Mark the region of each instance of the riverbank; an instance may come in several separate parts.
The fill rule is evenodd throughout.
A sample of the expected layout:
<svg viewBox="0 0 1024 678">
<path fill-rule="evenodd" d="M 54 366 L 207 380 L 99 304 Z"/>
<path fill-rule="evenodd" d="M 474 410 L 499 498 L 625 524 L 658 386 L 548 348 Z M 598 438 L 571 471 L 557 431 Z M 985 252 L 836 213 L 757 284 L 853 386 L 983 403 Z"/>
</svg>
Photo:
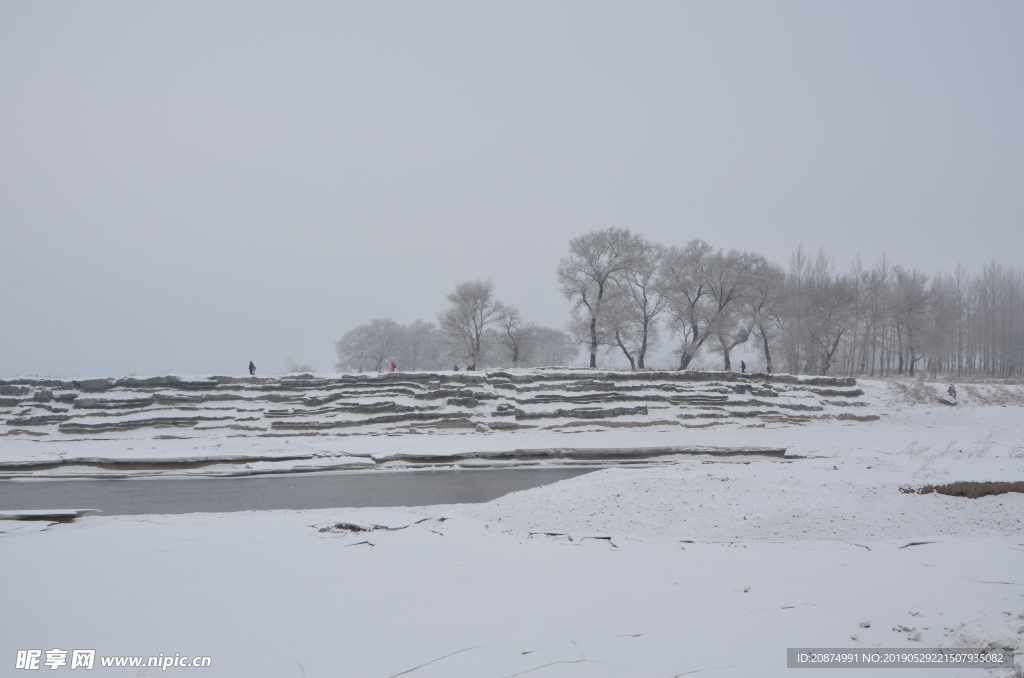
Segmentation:
<svg viewBox="0 0 1024 678">
<path fill-rule="evenodd" d="M 410 471 L 416 463 L 393 459 L 395 452 L 443 456 L 424 463 L 440 469 L 503 460 L 442 457 L 473 450 L 624 448 L 689 445 L 786 447 L 784 456 L 689 454 L 643 460 L 645 464 L 610 468 L 477 504 L 129 516 L 86 515 L 69 522 L 0 520 L 0 557 L 5 574 L 0 597 L 19 614 L 0 616 L 0 654 L 12 659 L 18 648 L 94 648 L 98 655 L 209 655 L 218 676 L 508 677 L 647 676 L 785 676 L 787 647 L 893 648 L 984 647 L 1021 655 L 1024 626 L 1024 493 L 1006 492 L 972 498 L 922 490 L 956 483 L 1024 480 L 1024 421 L 1015 386 L 989 387 L 975 394 L 963 388 L 956 406 L 941 404 L 937 384 L 902 386 L 858 384 L 883 412 L 878 422 L 831 419 L 785 424 L 738 416 L 706 428 L 496 431 L 347 437 L 345 454 L 383 459 L 381 471 Z M 1010 677 L 1010 670 L 943 669 L 943 675 Z M 156 676 L 155 669 L 110 669 L 95 675 Z M 849 670 L 844 675 L 896 676 L 900 670 Z M 265 481 L 292 482 L 285 474 Z"/>
<path fill-rule="evenodd" d="M 755 463 L 693 468 L 686 482 L 674 475 L 682 469 L 612 469 L 511 495 L 484 505 L 77 518 L 73 523 L 0 522 L 0 552 L 6 575 L 0 591 L 13 614 L 0 617 L 3 656 L 12 661 L 17 648 L 90 648 L 100 656 L 211 656 L 216 675 L 231 677 L 353 675 L 376 677 L 627 676 L 676 676 L 699 672 L 717 676 L 784 676 L 787 647 L 994 647 L 1019 652 L 1024 613 L 1024 535 L 1012 519 L 1024 514 L 1021 494 L 969 499 L 900 493 L 896 486 L 869 491 L 871 502 L 830 501 L 835 488 L 818 483 L 825 469 L 786 484 Z M 156 669 L 96 669 L 99 676 L 157 676 Z M 825 513 L 852 510 L 854 519 L 828 526 Z M 756 494 L 740 486 L 758 479 L 774 492 Z M 978 676 L 977 669 L 943 671 L 952 676 Z"/>
</svg>

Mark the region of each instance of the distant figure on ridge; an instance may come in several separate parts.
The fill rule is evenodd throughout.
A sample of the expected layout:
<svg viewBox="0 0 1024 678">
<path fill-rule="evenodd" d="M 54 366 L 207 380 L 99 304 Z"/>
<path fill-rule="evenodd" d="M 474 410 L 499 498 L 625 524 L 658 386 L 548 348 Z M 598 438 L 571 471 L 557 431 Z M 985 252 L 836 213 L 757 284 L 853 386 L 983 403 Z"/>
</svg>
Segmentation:
<svg viewBox="0 0 1024 678">
<path fill-rule="evenodd" d="M 459 366 L 456 364 L 455 363 L 453 370 L 455 371 L 459 371 Z"/>
<path fill-rule="evenodd" d="M 395 372 L 396 370 L 396 364 L 392 359 L 390 362 L 390 372 Z"/>
<path fill-rule="evenodd" d="M 254 376 L 255 374 L 256 369 L 254 363 L 250 360 L 249 367 L 249 373 Z"/>
<path fill-rule="evenodd" d="M 745 361 L 742 361 L 741 359 L 741 365 L 740 363 L 741 369 L 741 373 L 745 373 L 746 369 Z"/>
</svg>

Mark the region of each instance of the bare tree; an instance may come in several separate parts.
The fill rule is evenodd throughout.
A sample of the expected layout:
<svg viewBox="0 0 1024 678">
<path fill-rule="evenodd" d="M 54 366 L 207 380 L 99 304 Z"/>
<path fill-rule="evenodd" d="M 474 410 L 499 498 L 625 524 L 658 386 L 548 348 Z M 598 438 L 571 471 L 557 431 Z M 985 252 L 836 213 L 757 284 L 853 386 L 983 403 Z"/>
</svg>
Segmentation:
<svg viewBox="0 0 1024 678">
<path fill-rule="evenodd" d="M 865 332 L 870 334 L 869 356 L 863 356 L 862 361 L 869 362 L 870 375 L 875 376 L 876 365 L 881 375 L 885 375 L 887 367 L 887 329 L 890 324 L 890 313 L 891 281 L 892 269 L 884 253 L 880 260 L 867 275 L 866 287 L 867 307 L 865 312 L 867 316 Z"/>
<path fill-rule="evenodd" d="M 484 341 L 487 364 L 509 367 L 526 367 L 570 365 L 579 352 L 579 343 L 566 333 L 556 329 L 541 326 L 532 322 L 524 322 L 510 336 L 501 326 L 486 331 Z"/>
<path fill-rule="evenodd" d="M 634 319 L 631 308 L 626 297 L 622 294 L 620 289 L 616 288 L 613 293 L 606 297 L 601 317 L 596 328 L 596 332 L 599 345 L 606 346 L 611 351 L 616 347 L 620 350 L 629 362 L 631 370 L 636 369 L 638 355 L 642 349 L 642 334 Z M 576 323 L 585 338 L 590 329 L 588 324 Z"/>
<path fill-rule="evenodd" d="M 731 370 L 730 353 L 734 348 L 745 343 L 749 338 L 753 327 L 752 318 L 743 307 L 746 302 L 756 265 L 760 260 L 754 255 L 734 250 L 724 254 L 719 253 L 712 257 L 708 269 L 708 296 L 713 303 L 708 305 L 707 334 L 715 338 L 715 343 L 724 356 L 724 370 Z"/>
<path fill-rule="evenodd" d="M 558 268 L 558 277 L 563 295 L 574 303 L 574 334 L 581 335 L 581 323 L 589 324 L 590 367 L 596 367 L 596 356 L 600 343 L 598 326 L 601 318 L 606 297 L 611 291 L 616 281 L 634 261 L 641 238 L 627 229 L 609 228 L 583 235 L 570 240 L 570 255 L 562 259 Z"/>
<path fill-rule="evenodd" d="M 536 324 L 523 322 L 520 313 L 516 308 L 509 306 L 503 306 L 502 311 L 496 322 L 497 328 L 494 343 L 503 349 L 503 361 L 513 367 L 518 367 L 526 358 L 526 354 L 536 334 L 538 328 Z"/>
<path fill-rule="evenodd" d="M 956 367 L 956 376 L 962 376 L 967 368 L 968 360 L 968 338 L 969 334 L 968 323 L 968 310 L 970 303 L 970 276 L 962 264 L 958 264 L 952 279 L 952 291 L 955 301 L 956 331 L 954 360 Z"/>
<path fill-rule="evenodd" d="M 804 336 L 805 315 L 808 304 L 808 291 L 811 265 L 809 258 L 801 245 L 791 254 L 781 310 L 784 317 L 780 332 L 782 347 L 788 372 L 798 375 L 801 371 Z"/>
<path fill-rule="evenodd" d="M 337 342 L 335 347 L 339 360 L 336 366 L 339 370 L 354 369 L 361 372 L 366 370 L 383 371 L 384 361 L 395 357 L 395 350 L 402 334 L 402 326 L 390 319 L 373 319 L 369 324 L 358 327 L 348 332 Z"/>
<path fill-rule="evenodd" d="M 824 252 L 820 251 L 810 275 L 806 297 L 807 305 L 804 310 L 804 328 L 805 343 L 810 358 L 821 375 L 825 375 L 836 361 L 836 354 L 842 339 L 853 323 L 853 293 L 849 278 L 845 276 L 836 277 L 833 273 L 833 264 Z"/>
<path fill-rule="evenodd" d="M 440 329 L 452 355 L 459 356 L 468 361 L 472 367 L 482 367 L 485 347 L 482 340 L 486 329 L 500 318 L 504 311 L 504 306 L 493 298 L 494 285 L 490 280 L 478 280 L 459 283 L 453 292 L 446 296 L 451 306 L 439 316 Z"/>
<path fill-rule="evenodd" d="M 931 302 L 931 293 L 928 287 L 928 276 L 920 271 L 894 268 L 896 280 L 896 291 L 894 319 L 899 348 L 898 354 L 899 364 L 898 370 L 901 375 L 907 369 L 910 376 L 914 376 L 916 364 L 923 356 L 921 341 L 926 336 L 927 330 L 926 325 Z"/>
<path fill-rule="evenodd" d="M 669 327 L 673 334 L 681 337 L 678 353 L 680 357 L 679 369 L 686 369 L 706 340 L 707 316 L 710 260 L 715 254 L 710 244 L 694 238 L 684 248 L 672 247 L 666 252 L 663 266 L 659 269 L 658 284 L 667 301 Z"/>
<path fill-rule="evenodd" d="M 757 255 L 750 278 L 749 292 L 745 300 L 752 327 L 760 341 L 760 350 L 764 357 L 766 368 L 770 373 L 773 369 L 771 343 L 777 334 L 780 323 L 780 306 L 785 283 L 785 274 L 782 268 Z"/>
<path fill-rule="evenodd" d="M 707 340 L 718 334 L 722 335 L 719 345 L 724 346 L 745 342 L 750 333 L 748 326 L 738 331 L 740 316 L 737 312 L 750 281 L 754 260 L 752 255 L 735 251 L 726 253 L 716 252 L 705 242 L 694 239 L 684 249 L 672 248 L 668 251 L 659 276 L 659 285 L 666 297 L 671 331 L 681 337 L 679 369 L 686 369 Z M 736 337 L 728 338 L 724 335 L 739 331 Z"/>
<path fill-rule="evenodd" d="M 723 369 L 731 372 L 731 352 L 748 341 L 753 331 L 753 324 L 750 317 L 743 312 L 737 305 L 732 305 L 720 315 L 717 321 L 709 330 L 710 340 L 708 344 L 713 350 L 721 354 L 723 358 Z"/>
<path fill-rule="evenodd" d="M 608 326 L 617 346 L 623 351 L 632 368 L 638 367 L 644 369 L 647 352 L 657 346 L 659 337 L 657 319 L 665 309 L 668 300 L 663 288 L 657 284 L 657 276 L 664 263 L 665 247 L 638 236 L 635 241 L 635 252 L 631 262 L 614 281 L 614 292 L 609 301 Z"/>
</svg>

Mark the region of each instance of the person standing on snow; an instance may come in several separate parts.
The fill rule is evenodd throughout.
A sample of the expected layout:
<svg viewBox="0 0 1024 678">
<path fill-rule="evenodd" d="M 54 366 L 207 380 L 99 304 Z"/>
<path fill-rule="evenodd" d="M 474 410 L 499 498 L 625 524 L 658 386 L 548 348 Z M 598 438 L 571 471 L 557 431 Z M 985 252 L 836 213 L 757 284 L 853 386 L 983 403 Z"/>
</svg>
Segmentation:
<svg viewBox="0 0 1024 678">
<path fill-rule="evenodd" d="M 742 361 L 741 359 L 741 373 L 745 373 L 746 369 L 745 361 Z"/>
<path fill-rule="evenodd" d="M 249 373 L 254 376 L 255 374 L 256 369 L 254 363 L 250 360 L 249 367 Z"/>
<path fill-rule="evenodd" d="M 390 372 L 395 372 L 396 370 L 396 364 L 392 359 L 390 362 Z"/>
</svg>

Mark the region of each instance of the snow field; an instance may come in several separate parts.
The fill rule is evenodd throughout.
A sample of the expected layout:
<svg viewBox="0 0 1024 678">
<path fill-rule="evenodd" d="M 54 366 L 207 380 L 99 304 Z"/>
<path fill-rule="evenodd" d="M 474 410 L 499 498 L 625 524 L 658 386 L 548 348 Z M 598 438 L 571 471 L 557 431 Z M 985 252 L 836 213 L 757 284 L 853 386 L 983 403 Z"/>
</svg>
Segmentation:
<svg viewBox="0 0 1024 678">
<path fill-rule="evenodd" d="M 72 523 L 0 521 L 0 602 L 0 662 L 13 660 L 16 649 L 95 648 L 100 655 L 210 654 L 216 676 L 314 676 L 540 678 L 682 676 L 787 676 L 786 647 L 1003 647 L 1021 653 L 1024 636 L 1024 495 L 1012 493 L 975 499 L 902 493 L 900 488 L 962 480 L 1024 480 L 1024 425 L 1017 387 L 981 385 L 960 389 L 958 407 L 935 404 L 940 385 L 857 384 L 884 418 L 870 423 L 829 419 L 797 425 L 748 420 L 699 429 L 451 432 L 423 435 L 343 437 L 335 453 L 362 460 L 406 452 L 429 454 L 538 447 L 633 447 L 666 445 L 787 446 L 787 457 L 680 457 L 641 467 L 615 467 L 476 505 L 78 518 Z M 287 450 L 326 454 L 322 438 L 275 439 L 145 440 L 153 455 L 200 454 L 219 444 L 241 453 Z M 93 454 L 140 440 L 75 441 Z M 943 670 L 942 676 L 1013 676 L 1009 671 Z M 842 676 L 904 676 L 905 670 L 846 670 Z M 96 675 L 163 676 L 152 669 L 97 671 Z M 6 451 L 42 443 L 7 440 Z"/>
<path fill-rule="evenodd" d="M 838 541 L 685 543 L 675 538 L 532 534 L 456 516 L 415 522 L 406 509 L 390 529 L 355 532 L 330 527 L 342 519 L 372 527 L 382 513 L 349 510 L 137 517 L 94 517 L 0 538 L 5 609 L 18 611 L 0 618 L 4 661 L 20 648 L 95 648 L 99 654 L 155 655 L 160 652 L 213 656 L 215 676 L 493 677 L 676 676 L 698 671 L 715 676 L 784 676 L 786 647 L 901 647 L 1019 645 L 1024 550 L 1018 537 L 967 538 L 906 547 L 904 541 L 876 541 L 858 545 Z M 95 675 L 159 675 L 152 671 L 97 670 Z M 980 672 L 966 669 L 941 674 L 974 677 Z M 869 675 L 902 675 L 873 669 Z"/>
</svg>

